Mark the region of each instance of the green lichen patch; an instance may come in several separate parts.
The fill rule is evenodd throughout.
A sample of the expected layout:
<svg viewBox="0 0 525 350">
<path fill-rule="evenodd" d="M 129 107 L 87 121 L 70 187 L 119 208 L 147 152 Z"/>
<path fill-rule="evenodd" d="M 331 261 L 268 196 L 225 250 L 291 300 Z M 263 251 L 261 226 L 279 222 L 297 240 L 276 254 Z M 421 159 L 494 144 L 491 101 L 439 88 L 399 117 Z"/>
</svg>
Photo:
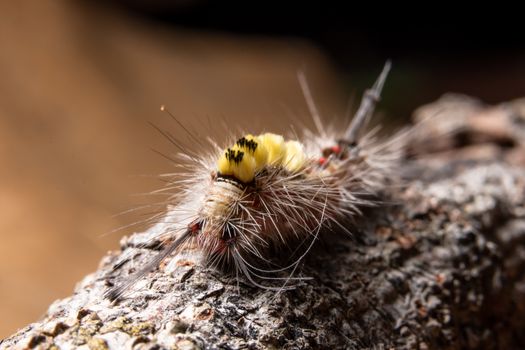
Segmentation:
<svg viewBox="0 0 525 350">
<path fill-rule="evenodd" d="M 142 336 L 152 334 L 154 330 L 153 324 L 146 322 L 134 322 L 128 318 L 124 317 L 120 317 L 113 321 L 108 324 L 104 325 L 100 331 L 102 334 L 112 332 L 117 330 L 126 333 L 131 336 Z"/>
<path fill-rule="evenodd" d="M 91 350 L 108 350 L 109 348 L 107 342 L 103 339 L 93 337 L 95 338 L 91 338 L 88 343 L 88 348 Z"/>
</svg>

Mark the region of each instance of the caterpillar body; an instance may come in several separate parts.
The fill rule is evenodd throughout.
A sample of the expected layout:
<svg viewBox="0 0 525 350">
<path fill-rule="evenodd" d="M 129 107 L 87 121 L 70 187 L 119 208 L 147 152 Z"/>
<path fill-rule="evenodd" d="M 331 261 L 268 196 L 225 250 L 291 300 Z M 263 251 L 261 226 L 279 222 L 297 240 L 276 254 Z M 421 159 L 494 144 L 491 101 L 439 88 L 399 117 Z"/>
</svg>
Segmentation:
<svg viewBox="0 0 525 350">
<path fill-rule="evenodd" d="M 204 263 L 229 270 L 243 276 L 252 284 L 262 288 L 280 290 L 294 287 L 288 281 L 302 277 L 292 277 L 298 265 L 320 235 L 342 232 L 352 233 L 352 221 L 361 214 L 360 208 L 375 204 L 378 193 L 384 189 L 399 163 L 403 147 L 403 134 L 397 134 L 386 140 L 380 140 L 374 130 L 363 135 L 362 130 L 373 111 L 391 67 L 388 61 L 374 86 L 364 94 L 361 104 L 347 129 L 342 131 L 326 130 L 321 122 L 304 79 L 301 85 L 319 133 L 306 132 L 302 140 L 287 139 L 277 134 L 265 133 L 258 135 L 246 134 L 224 149 L 217 147 L 213 154 L 202 156 L 181 155 L 193 164 L 190 176 L 180 184 L 172 184 L 178 191 L 169 210 L 171 215 L 177 218 L 164 237 L 163 248 L 153 260 L 125 281 L 112 287 L 105 295 L 111 300 L 117 300 L 138 279 L 155 268 L 165 259 L 183 249 L 185 245 L 196 245 L 203 253 Z M 271 274 L 288 270 L 288 277 L 282 277 L 283 282 L 275 286 L 267 281 L 279 279 Z M 292 263 L 281 265 L 283 255 L 293 255 Z"/>
</svg>

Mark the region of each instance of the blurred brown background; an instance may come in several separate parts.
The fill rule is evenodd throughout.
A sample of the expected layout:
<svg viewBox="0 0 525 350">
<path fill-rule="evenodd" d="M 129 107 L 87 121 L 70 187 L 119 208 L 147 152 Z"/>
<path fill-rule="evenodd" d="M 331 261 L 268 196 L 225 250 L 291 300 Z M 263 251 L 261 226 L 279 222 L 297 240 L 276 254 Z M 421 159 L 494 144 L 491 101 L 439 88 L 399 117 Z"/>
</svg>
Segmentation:
<svg viewBox="0 0 525 350">
<path fill-rule="evenodd" d="M 0 315 L 0 338 L 41 316 L 51 301 L 70 294 L 76 281 L 94 269 L 105 251 L 117 248 L 119 237 L 133 229 L 107 235 L 112 230 L 140 219 L 139 214 L 114 217 L 117 213 L 157 199 L 131 195 L 151 191 L 163 185 L 151 176 L 174 169 L 167 160 L 151 151 L 151 147 L 167 154 L 177 151 L 147 123 L 155 123 L 185 141 L 186 135 L 158 109 L 163 103 L 188 127 L 221 142 L 228 135 L 219 124 L 224 123 L 234 132 L 240 130 L 286 132 L 297 119 L 310 126 L 306 108 L 296 78 L 297 69 L 305 70 L 322 114 L 328 118 L 344 117 L 349 98 L 370 84 L 387 58 L 392 58 L 395 65 L 380 108 L 393 120 L 407 120 L 412 109 L 448 91 L 464 92 L 494 103 L 525 95 L 525 55 L 523 33 L 511 19 L 504 27 L 489 27 L 481 16 L 476 26 L 463 21 L 465 15 L 426 17 L 379 17 L 367 9 L 349 12 L 342 8 L 325 8 L 320 5 L 287 9 L 275 3 L 257 3 L 248 9 L 229 2 L 183 1 L 114 1 L 105 3 L 32 0 L 22 2 L 0 1 Z"/>
</svg>

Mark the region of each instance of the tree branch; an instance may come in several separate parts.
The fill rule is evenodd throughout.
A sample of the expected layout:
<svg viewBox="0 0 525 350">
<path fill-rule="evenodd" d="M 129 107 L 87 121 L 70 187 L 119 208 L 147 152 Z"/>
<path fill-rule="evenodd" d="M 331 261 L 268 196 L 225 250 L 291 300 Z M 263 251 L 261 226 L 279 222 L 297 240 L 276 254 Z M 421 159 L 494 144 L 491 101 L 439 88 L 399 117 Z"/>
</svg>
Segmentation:
<svg viewBox="0 0 525 350">
<path fill-rule="evenodd" d="M 178 257 L 142 279 L 121 302 L 114 305 L 102 297 L 114 275 L 126 276 L 156 253 L 155 248 L 140 248 L 140 243 L 157 234 L 167 223 L 160 223 L 149 230 L 122 241 L 122 253 L 113 253 L 103 259 L 98 270 L 79 283 L 73 295 L 52 304 L 43 319 L 20 330 L 0 343 L 2 349 L 20 348 L 159 349 L 242 348 L 258 349 L 275 348 L 342 348 L 516 348 L 525 346 L 525 319 L 522 315 L 525 308 L 525 168 L 524 146 L 525 100 L 489 108 L 465 96 L 446 96 L 437 102 L 415 111 L 416 120 L 432 114 L 432 121 L 426 122 L 414 137 L 412 151 L 418 160 L 406 164 L 407 187 L 393 190 L 391 199 L 399 205 L 389 205 L 368 212 L 355 241 L 341 237 L 319 244 L 302 266 L 302 275 L 314 277 L 294 290 L 279 293 L 259 289 L 199 266 L 196 251 Z M 120 267 L 111 271 L 118 262 Z"/>
</svg>

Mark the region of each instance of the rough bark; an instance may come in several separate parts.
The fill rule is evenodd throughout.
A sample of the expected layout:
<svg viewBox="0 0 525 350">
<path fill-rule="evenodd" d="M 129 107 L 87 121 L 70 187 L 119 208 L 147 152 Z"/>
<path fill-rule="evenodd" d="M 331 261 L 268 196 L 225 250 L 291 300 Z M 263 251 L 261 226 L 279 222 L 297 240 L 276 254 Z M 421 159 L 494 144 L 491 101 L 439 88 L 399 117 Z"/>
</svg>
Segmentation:
<svg viewBox="0 0 525 350">
<path fill-rule="evenodd" d="M 412 150 L 417 159 L 406 162 L 407 185 L 391 191 L 388 204 L 367 212 L 355 239 L 328 239 L 318 245 L 302 265 L 300 275 L 313 277 L 293 290 L 279 293 L 259 289 L 215 271 L 206 270 L 199 266 L 197 254 L 179 256 L 144 278 L 118 303 L 113 305 L 101 296 L 115 277 L 128 275 L 135 266 L 155 254 L 155 247 L 139 248 L 139 243 L 152 236 L 167 223 L 161 223 L 149 230 L 122 241 L 122 252 L 111 253 L 103 259 L 99 269 L 79 283 L 72 296 L 52 304 L 43 319 L 24 328 L 1 342 L 0 348 L 85 349 L 154 349 L 247 348 L 251 349 L 348 348 L 450 348 L 517 348 L 525 346 L 525 187 L 525 100 L 489 107 L 465 96 L 449 95 L 414 112 L 416 118 L 439 114 L 419 130 L 414 140 Z M 112 268 L 125 257 L 134 257 L 113 272 Z"/>
</svg>

